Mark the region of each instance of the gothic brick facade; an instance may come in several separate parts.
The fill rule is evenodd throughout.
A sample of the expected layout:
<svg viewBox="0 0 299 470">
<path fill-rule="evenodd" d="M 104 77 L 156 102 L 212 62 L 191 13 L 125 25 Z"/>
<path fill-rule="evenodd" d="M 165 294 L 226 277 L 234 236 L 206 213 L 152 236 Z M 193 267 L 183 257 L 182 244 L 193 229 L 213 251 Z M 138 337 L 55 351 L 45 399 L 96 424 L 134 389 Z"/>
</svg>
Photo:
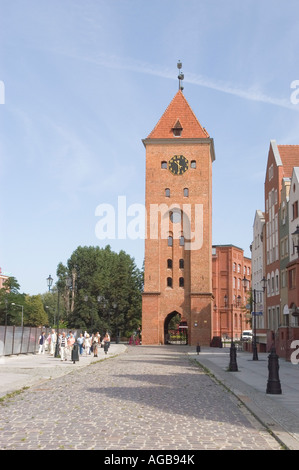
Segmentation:
<svg viewBox="0 0 299 470">
<path fill-rule="evenodd" d="M 145 252 L 145 273 L 142 312 L 142 344 L 164 344 L 169 321 L 175 315 L 179 314 L 188 328 L 188 340 L 191 345 L 200 344 L 209 346 L 212 334 L 212 164 L 215 158 L 213 141 L 205 129 L 201 126 L 180 89 L 177 93 L 154 129 L 143 142 L 146 150 L 146 229 Z"/>
</svg>

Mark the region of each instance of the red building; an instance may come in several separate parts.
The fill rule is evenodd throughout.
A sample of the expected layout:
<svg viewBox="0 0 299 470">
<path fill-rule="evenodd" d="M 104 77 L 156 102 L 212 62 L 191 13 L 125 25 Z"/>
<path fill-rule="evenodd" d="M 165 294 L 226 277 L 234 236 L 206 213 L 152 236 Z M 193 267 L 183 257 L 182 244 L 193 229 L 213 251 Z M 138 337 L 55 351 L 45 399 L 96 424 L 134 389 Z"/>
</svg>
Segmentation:
<svg viewBox="0 0 299 470">
<path fill-rule="evenodd" d="M 245 276 L 249 282 L 251 279 L 251 259 L 244 257 L 244 253 L 242 249 L 232 245 L 217 245 L 212 248 L 213 294 L 214 298 L 213 321 L 213 334 L 215 346 L 217 342 L 216 338 L 227 338 L 240 339 L 242 331 L 247 329 L 251 329 L 250 318 L 246 310 L 246 306 L 249 302 L 248 295 L 248 290 L 245 291 L 242 280 Z M 250 290 L 250 283 L 246 288 Z"/>
<path fill-rule="evenodd" d="M 2 275 L 2 270 L 0 267 L 0 289 L 4 287 L 4 283 L 8 278 L 8 276 L 7 276 L 3 274 Z"/>
<path fill-rule="evenodd" d="M 142 307 L 142 344 L 164 344 L 167 336 L 169 321 L 179 315 L 188 333 L 188 343 L 194 345 L 198 343 L 209 346 L 212 335 L 212 309 L 213 303 L 212 282 L 212 163 L 215 158 L 213 140 L 197 119 L 180 89 L 153 130 L 143 142 L 146 150 L 146 230 L 144 276 L 144 289 Z"/>
<path fill-rule="evenodd" d="M 289 326 L 285 327 L 284 314 L 284 308 L 281 302 L 281 289 L 284 287 L 285 281 L 281 274 L 282 247 L 279 229 L 279 218 L 281 203 L 281 192 L 283 179 L 292 178 L 293 168 L 299 166 L 299 145 L 277 145 L 275 139 L 270 142 L 265 180 L 265 239 L 264 244 L 265 276 L 267 281 L 266 292 L 266 298 L 265 325 L 267 332 L 267 350 L 275 343 L 277 351 L 280 355 L 285 355 L 288 348 L 288 338 L 294 335 L 290 331 Z M 289 264 L 286 279 L 288 287 L 288 297 L 289 315 L 291 311 L 291 307 L 294 302 L 299 303 L 298 292 L 298 284 L 296 288 L 292 282 L 298 282 L 297 266 L 297 262 Z M 291 222 L 298 217 L 298 213 L 289 206 L 289 222 L 291 227 Z M 291 232 L 289 234 L 288 252 L 292 251 Z M 281 217 L 285 217 L 282 210 Z M 290 195 L 293 189 L 290 188 Z M 283 244 L 285 254 L 285 243 L 284 246 Z"/>
</svg>

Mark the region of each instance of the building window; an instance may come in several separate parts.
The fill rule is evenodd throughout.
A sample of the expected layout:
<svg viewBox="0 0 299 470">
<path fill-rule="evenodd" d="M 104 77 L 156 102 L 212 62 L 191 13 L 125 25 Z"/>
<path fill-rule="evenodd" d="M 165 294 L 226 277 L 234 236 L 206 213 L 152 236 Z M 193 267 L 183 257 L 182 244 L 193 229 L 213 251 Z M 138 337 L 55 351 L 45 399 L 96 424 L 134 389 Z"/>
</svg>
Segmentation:
<svg viewBox="0 0 299 470">
<path fill-rule="evenodd" d="M 296 270 L 294 269 L 290 269 L 289 272 L 289 288 L 291 289 L 296 287 L 296 276 L 295 278 Z"/>
<path fill-rule="evenodd" d="M 172 247 L 173 245 L 173 238 L 174 237 L 170 236 L 168 238 L 168 246 Z"/>
<path fill-rule="evenodd" d="M 167 262 L 167 267 L 168 269 L 172 269 L 172 259 L 168 259 Z"/>
<path fill-rule="evenodd" d="M 189 197 L 189 189 L 188 188 L 184 188 L 183 195 L 184 193 L 184 197 Z"/>
<path fill-rule="evenodd" d="M 180 137 L 182 133 L 182 129 L 180 128 L 174 128 L 173 131 L 173 135 L 176 137 Z"/>
<path fill-rule="evenodd" d="M 172 223 L 180 223 L 181 221 L 181 211 L 179 210 L 175 210 L 170 212 L 170 219 Z"/>
<path fill-rule="evenodd" d="M 179 241 L 179 245 L 182 246 L 184 246 L 185 243 L 184 236 L 181 236 Z"/>
<path fill-rule="evenodd" d="M 182 131 L 183 129 L 181 124 L 179 120 L 177 120 L 173 128 L 172 127 L 174 137 L 180 137 L 182 133 Z"/>
<path fill-rule="evenodd" d="M 293 220 L 297 218 L 298 216 L 298 201 L 297 201 L 292 205 L 293 213 Z"/>
<path fill-rule="evenodd" d="M 161 169 L 167 169 L 167 162 L 166 161 L 162 161 L 161 164 Z"/>
<path fill-rule="evenodd" d="M 167 287 L 173 288 L 172 287 L 172 278 L 171 277 L 167 277 Z"/>
<path fill-rule="evenodd" d="M 196 161 L 194 160 L 192 160 L 190 164 L 190 167 L 194 169 L 196 168 Z"/>
<path fill-rule="evenodd" d="M 179 287 L 184 287 L 184 279 L 185 278 L 181 277 L 179 279 Z"/>
<path fill-rule="evenodd" d="M 180 259 L 179 262 L 179 267 L 180 269 L 184 269 L 184 259 Z"/>
<path fill-rule="evenodd" d="M 170 190 L 171 189 L 167 188 L 165 190 L 165 195 L 166 197 L 170 197 Z"/>
<path fill-rule="evenodd" d="M 285 271 L 281 271 L 281 287 L 284 288 L 286 287 L 286 278 L 285 273 L 286 275 Z"/>
</svg>

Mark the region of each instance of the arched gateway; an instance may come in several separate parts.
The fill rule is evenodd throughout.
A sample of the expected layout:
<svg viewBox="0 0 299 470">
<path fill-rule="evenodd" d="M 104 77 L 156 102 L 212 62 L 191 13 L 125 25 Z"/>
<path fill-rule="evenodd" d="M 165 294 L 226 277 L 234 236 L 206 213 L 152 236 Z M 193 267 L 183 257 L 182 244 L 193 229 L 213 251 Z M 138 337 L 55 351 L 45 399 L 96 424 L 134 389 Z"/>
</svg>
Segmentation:
<svg viewBox="0 0 299 470">
<path fill-rule="evenodd" d="M 181 316 L 176 310 L 167 315 L 164 322 L 164 344 L 184 345 L 188 344 L 188 327 L 187 322 L 183 320 Z"/>
<path fill-rule="evenodd" d="M 212 164 L 215 158 L 213 141 L 205 129 L 201 126 L 180 89 L 153 130 L 143 142 L 146 149 L 146 222 L 144 279 L 144 290 L 142 304 L 142 344 L 164 344 L 166 331 L 172 318 L 178 313 L 188 326 L 188 343 L 195 346 L 198 342 L 202 345 L 210 345 L 212 326 Z"/>
</svg>

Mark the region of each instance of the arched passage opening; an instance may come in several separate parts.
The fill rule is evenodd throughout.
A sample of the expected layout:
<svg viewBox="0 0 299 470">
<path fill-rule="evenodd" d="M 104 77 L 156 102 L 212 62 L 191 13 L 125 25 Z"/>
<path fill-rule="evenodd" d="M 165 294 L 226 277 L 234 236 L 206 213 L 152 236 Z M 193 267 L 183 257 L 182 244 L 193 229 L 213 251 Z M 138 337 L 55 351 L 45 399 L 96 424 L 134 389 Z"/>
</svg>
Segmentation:
<svg viewBox="0 0 299 470">
<path fill-rule="evenodd" d="M 173 311 L 165 317 L 164 326 L 164 344 L 177 344 L 188 345 L 188 328 L 187 323 L 177 311 Z"/>
</svg>

